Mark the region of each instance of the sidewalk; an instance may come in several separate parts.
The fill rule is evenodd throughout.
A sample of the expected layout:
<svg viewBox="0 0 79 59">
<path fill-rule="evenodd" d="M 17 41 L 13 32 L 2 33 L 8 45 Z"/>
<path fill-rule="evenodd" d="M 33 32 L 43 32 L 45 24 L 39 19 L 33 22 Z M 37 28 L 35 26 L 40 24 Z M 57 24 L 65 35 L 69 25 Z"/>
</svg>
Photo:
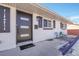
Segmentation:
<svg viewBox="0 0 79 59">
<path fill-rule="evenodd" d="M 58 46 L 63 43 L 65 42 L 57 39 L 55 39 L 51 41 L 44 41 L 35 43 L 35 46 L 24 50 L 20 50 L 19 47 L 16 47 L 16 48 L 5 51 L 1 51 L 0 54 L 0 56 L 57 56 L 61 55 L 59 51 L 58 50 Z"/>
</svg>

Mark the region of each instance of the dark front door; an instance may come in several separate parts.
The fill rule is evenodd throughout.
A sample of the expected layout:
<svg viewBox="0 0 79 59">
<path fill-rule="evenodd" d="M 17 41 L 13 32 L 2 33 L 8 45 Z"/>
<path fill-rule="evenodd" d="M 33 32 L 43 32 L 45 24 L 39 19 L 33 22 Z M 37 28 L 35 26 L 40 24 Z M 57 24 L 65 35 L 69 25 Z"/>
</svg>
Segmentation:
<svg viewBox="0 0 79 59">
<path fill-rule="evenodd" d="M 17 42 L 28 41 L 28 40 L 32 40 L 32 16 L 33 15 L 29 14 L 19 11 L 17 11 L 17 18 L 16 22 L 17 34 Z"/>
</svg>

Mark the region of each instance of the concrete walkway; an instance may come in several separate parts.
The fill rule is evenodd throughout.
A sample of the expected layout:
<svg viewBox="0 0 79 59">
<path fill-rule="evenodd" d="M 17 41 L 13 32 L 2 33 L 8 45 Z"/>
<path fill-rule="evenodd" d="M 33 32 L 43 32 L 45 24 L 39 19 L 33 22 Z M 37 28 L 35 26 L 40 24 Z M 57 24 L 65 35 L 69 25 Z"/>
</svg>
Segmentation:
<svg viewBox="0 0 79 59">
<path fill-rule="evenodd" d="M 19 47 L 16 47 L 16 48 L 4 51 L 1 51 L 0 54 L 2 56 L 57 56 L 61 55 L 59 51 L 58 50 L 58 46 L 64 43 L 65 42 L 57 39 L 55 39 L 51 41 L 44 41 L 35 43 L 35 46 L 24 50 L 20 50 Z"/>
</svg>

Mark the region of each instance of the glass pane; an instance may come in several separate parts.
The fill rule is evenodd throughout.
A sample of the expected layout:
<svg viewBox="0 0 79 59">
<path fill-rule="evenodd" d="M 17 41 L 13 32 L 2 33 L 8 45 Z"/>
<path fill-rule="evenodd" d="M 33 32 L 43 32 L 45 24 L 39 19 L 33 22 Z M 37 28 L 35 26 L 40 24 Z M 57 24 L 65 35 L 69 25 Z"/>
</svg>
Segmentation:
<svg viewBox="0 0 79 59">
<path fill-rule="evenodd" d="M 48 20 L 44 19 L 44 27 L 47 27 L 47 21 Z"/>
<path fill-rule="evenodd" d="M 10 9 L 6 7 L 0 6 L 0 32 L 10 32 Z"/>
<path fill-rule="evenodd" d="M 42 28 L 42 17 L 38 16 L 37 17 L 38 23 L 38 27 L 41 28 Z"/>
</svg>

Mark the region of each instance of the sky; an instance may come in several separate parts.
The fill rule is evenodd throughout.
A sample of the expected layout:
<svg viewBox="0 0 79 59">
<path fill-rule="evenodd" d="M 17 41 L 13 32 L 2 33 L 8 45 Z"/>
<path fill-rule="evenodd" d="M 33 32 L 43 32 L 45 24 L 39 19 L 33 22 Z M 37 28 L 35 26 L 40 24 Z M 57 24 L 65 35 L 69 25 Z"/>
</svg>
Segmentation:
<svg viewBox="0 0 79 59">
<path fill-rule="evenodd" d="M 41 5 L 44 7 L 48 8 L 49 10 L 54 11 L 60 15 L 67 18 L 68 19 L 72 21 L 77 24 L 79 24 L 79 3 L 42 3 Z"/>
</svg>

